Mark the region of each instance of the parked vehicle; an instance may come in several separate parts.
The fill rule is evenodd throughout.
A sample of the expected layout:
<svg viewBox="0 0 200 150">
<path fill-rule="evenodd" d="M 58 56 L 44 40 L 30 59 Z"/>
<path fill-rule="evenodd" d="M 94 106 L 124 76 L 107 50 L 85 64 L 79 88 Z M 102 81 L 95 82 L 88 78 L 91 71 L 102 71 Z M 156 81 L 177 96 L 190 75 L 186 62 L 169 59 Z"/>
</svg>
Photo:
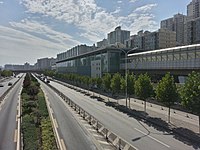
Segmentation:
<svg viewBox="0 0 200 150">
<path fill-rule="evenodd" d="M 4 85 L 2 84 L 0 84 L 0 87 L 4 87 Z"/>
</svg>

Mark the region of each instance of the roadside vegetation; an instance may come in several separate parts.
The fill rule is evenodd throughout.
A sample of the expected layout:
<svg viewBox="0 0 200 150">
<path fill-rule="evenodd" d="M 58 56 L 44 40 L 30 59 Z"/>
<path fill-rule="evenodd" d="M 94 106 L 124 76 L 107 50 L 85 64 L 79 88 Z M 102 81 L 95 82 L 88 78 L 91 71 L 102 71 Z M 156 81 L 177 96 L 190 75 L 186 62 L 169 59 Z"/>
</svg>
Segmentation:
<svg viewBox="0 0 200 150">
<path fill-rule="evenodd" d="M 4 71 L 0 71 L 0 76 L 5 77 L 9 77 L 13 75 L 13 72 L 8 70 L 2 70 Z"/>
<path fill-rule="evenodd" d="M 34 149 L 43 150 L 56 150 L 57 148 L 55 139 L 51 123 L 46 105 L 44 94 L 40 88 L 40 85 L 36 79 L 30 74 L 26 74 L 25 79 L 23 83 L 23 88 L 21 97 L 22 101 L 22 124 L 23 144 L 23 149 L 26 150 L 36 150 Z"/>
<path fill-rule="evenodd" d="M 160 80 L 156 89 L 156 99 L 161 102 L 169 108 L 168 113 L 168 122 L 170 122 L 170 111 L 171 105 L 172 107 L 178 98 L 179 97 L 176 86 L 174 82 L 174 78 L 168 73 L 161 79 L 163 80 Z"/>
<path fill-rule="evenodd" d="M 122 76 L 118 73 L 112 74 L 107 73 L 101 78 L 90 78 L 87 76 L 82 76 L 75 74 L 67 74 L 57 73 L 53 71 L 45 71 L 44 74 L 50 76 L 68 83 L 74 85 L 89 89 L 89 88 L 93 89 L 97 89 L 97 91 L 102 91 L 106 93 L 112 93 L 112 97 L 114 94 L 121 95 L 126 95 L 126 85 L 127 87 L 127 91 L 128 97 L 132 96 L 140 99 L 144 101 L 144 111 L 146 111 L 146 101 L 151 100 L 166 106 L 169 108 L 168 115 L 168 120 L 170 123 L 170 108 L 176 105 L 180 109 L 187 111 L 199 116 L 199 128 L 200 126 L 200 73 L 196 72 L 189 74 L 185 84 L 179 85 L 181 84 L 175 84 L 174 78 L 168 73 L 160 80 L 157 83 L 153 82 L 148 74 L 141 74 L 137 76 L 133 74 L 128 73 L 127 78 L 127 84 L 126 81 L 126 77 Z M 127 103 L 126 101 L 126 106 L 128 106 Z M 200 127 L 199 130 L 200 133 Z"/>
</svg>

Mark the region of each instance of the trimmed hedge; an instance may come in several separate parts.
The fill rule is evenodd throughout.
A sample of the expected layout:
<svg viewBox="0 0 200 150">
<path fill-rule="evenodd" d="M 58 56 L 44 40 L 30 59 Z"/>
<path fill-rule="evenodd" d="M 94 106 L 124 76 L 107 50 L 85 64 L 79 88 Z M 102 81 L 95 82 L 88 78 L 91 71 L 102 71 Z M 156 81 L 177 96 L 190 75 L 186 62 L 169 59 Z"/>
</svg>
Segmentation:
<svg viewBox="0 0 200 150">
<path fill-rule="evenodd" d="M 27 74 L 25 78 L 21 97 L 22 99 L 22 130 L 23 136 L 24 150 L 34 150 L 38 149 L 49 150 L 57 150 L 56 142 L 55 139 L 52 127 L 51 120 L 50 120 L 46 104 L 44 95 L 41 89 L 40 90 L 40 85 L 38 81 L 30 74 Z"/>
</svg>

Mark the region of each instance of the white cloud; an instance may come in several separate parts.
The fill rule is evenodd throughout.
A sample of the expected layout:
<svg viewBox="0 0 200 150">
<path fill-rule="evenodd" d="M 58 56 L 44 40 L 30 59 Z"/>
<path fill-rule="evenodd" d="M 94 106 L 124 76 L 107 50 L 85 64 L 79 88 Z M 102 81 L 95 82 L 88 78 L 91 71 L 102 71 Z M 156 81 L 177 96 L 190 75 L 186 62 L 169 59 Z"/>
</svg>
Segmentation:
<svg viewBox="0 0 200 150">
<path fill-rule="evenodd" d="M 148 4 L 137 8 L 134 12 L 143 12 L 144 13 L 149 11 L 153 9 L 152 8 L 157 6 L 157 4 Z"/>
<path fill-rule="evenodd" d="M 120 0 L 116 2 L 119 3 L 119 4 L 123 2 Z"/>
<path fill-rule="evenodd" d="M 111 15 L 117 14 L 122 10 L 120 9 L 122 8 L 118 7 L 117 8 L 115 11 L 111 12 Z"/>
<path fill-rule="evenodd" d="M 52 29 L 46 25 L 44 24 L 40 24 L 39 22 L 27 20 L 26 18 L 19 23 L 15 22 L 10 22 L 10 25 L 15 28 L 18 29 L 22 30 L 26 32 L 36 33 L 43 36 L 44 37 L 53 41 L 57 43 L 67 47 L 71 47 L 81 43 L 73 39 L 73 37 L 67 34 L 60 32 L 56 31 Z"/>
<path fill-rule="evenodd" d="M 57 44 L 34 36 L 21 31 L 6 27 L 2 26 L 0 26 L 0 59 L 0 65 L 2 65 L 6 63 L 11 63 L 22 64 L 25 62 L 35 63 L 37 58 L 46 57 L 56 57 L 56 54 L 66 49 L 66 47 L 60 44 Z"/>
<path fill-rule="evenodd" d="M 3 4 L 5 2 L 1 1 L 0 0 L 0 4 Z"/>
<path fill-rule="evenodd" d="M 131 28 L 136 25 L 138 17 L 142 23 L 137 24 L 137 29 L 143 28 L 144 26 L 151 30 L 155 24 L 154 17 L 151 12 L 151 9 L 157 5 L 155 4 L 148 4 L 138 8 L 132 11 L 129 15 L 125 16 L 115 15 L 119 13 L 120 9 L 118 9 L 112 12 L 107 12 L 104 8 L 98 7 L 94 0 L 47 0 L 49 1 L 43 0 L 21 0 L 24 5 L 27 9 L 29 13 L 39 13 L 43 15 L 52 17 L 58 20 L 64 21 L 69 24 L 72 24 L 84 32 L 80 35 L 90 40 L 91 41 L 96 42 L 96 40 L 100 40 L 107 35 L 105 34 L 114 29 L 118 25 L 122 25 L 122 28 L 126 27 L 129 31 L 130 30 L 135 33 L 135 29 Z M 137 0 L 130 0 L 130 2 L 134 2 Z"/>
<path fill-rule="evenodd" d="M 134 3 L 139 0 L 131 0 L 129 2 Z"/>
</svg>

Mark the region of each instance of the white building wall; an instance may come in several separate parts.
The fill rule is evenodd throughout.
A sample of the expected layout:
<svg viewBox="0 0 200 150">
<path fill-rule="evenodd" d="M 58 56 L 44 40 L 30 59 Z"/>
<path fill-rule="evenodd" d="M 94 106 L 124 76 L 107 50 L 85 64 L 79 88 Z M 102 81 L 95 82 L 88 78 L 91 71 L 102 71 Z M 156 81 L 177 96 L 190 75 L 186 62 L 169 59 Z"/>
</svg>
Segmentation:
<svg viewBox="0 0 200 150">
<path fill-rule="evenodd" d="M 93 60 L 95 61 L 91 61 L 91 77 L 95 78 L 98 77 L 102 77 L 101 64 L 101 60 Z"/>
</svg>

